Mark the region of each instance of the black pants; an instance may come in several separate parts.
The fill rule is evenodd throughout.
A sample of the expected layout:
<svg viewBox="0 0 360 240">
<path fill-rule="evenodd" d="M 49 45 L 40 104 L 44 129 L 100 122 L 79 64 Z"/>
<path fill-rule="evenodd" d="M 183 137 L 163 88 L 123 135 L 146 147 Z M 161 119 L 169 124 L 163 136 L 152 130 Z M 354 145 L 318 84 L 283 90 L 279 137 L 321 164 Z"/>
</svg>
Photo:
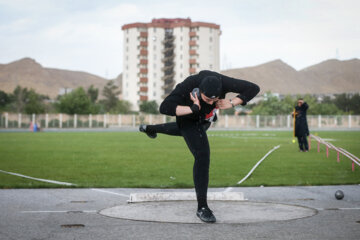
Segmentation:
<svg viewBox="0 0 360 240">
<path fill-rule="evenodd" d="M 301 135 L 299 136 L 298 134 L 297 139 L 298 137 L 298 142 L 300 150 L 305 151 L 303 150 L 308 151 L 308 145 L 307 136 L 305 135 Z"/>
<path fill-rule="evenodd" d="M 175 122 L 171 123 L 162 124 L 154 125 L 148 125 L 147 128 L 148 130 L 153 132 L 176 136 L 183 136 L 184 139 L 189 149 L 193 155 L 195 159 L 193 169 L 193 177 L 198 203 L 198 208 L 207 207 L 207 193 L 209 178 L 210 152 L 209 142 L 207 137 L 206 130 L 210 127 L 211 123 L 207 122 L 202 123 L 194 122 L 194 124 L 190 124 L 180 128 L 178 126 Z"/>
</svg>

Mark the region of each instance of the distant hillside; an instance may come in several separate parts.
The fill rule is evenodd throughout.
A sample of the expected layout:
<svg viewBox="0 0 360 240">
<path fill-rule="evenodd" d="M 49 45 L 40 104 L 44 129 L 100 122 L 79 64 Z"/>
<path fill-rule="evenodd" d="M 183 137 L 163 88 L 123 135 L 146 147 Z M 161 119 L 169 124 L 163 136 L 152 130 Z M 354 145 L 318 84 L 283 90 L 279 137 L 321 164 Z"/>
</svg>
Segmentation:
<svg viewBox="0 0 360 240">
<path fill-rule="evenodd" d="M 22 87 L 32 88 L 41 94 L 47 95 L 51 98 L 55 98 L 59 95 L 60 91 L 68 88 L 74 89 L 81 86 L 86 89 L 91 85 L 99 89 L 100 94 L 107 81 L 109 81 L 98 76 L 83 72 L 75 71 L 62 70 L 42 67 L 41 65 L 34 60 L 29 58 L 25 58 L 20 60 L 12 62 L 8 64 L 0 64 L 0 89 L 8 93 L 13 92 L 14 88 L 18 85 Z"/>
<path fill-rule="evenodd" d="M 261 88 L 261 94 L 270 91 L 274 93 L 287 94 L 322 94 L 349 93 L 360 92 L 360 59 L 355 59 L 342 61 L 331 59 L 298 71 L 287 64 L 280 60 L 276 60 L 256 66 L 222 71 L 223 74 L 234 77 L 251 81 L 257 83 Z M 35 89 L 38 93 L 50 96 L 52 98 L 56 98 L 60 92 L 66 88 L 74 89 L 81 86 L 87 89 L 91 84 L 98 88 L 100 96 L 104 86 L 108 80 L 95 75 L 83 72 L 44 68 L 34 60 L 29 58 L 25 58 L 8 64 L 0 64 L 0 90 L 11 93 L 17 85 L 24 87 Z M 119 75 L 114 81 L 121 89 L 122 74 Z"/>
<path fill-rule="evenodd" d="M 319 92 L 320 93 L 342 93 L 347 92 L 351 93 L 356 92 L 360 92 L 360 59 L 354 59 L 343 61 L 332 59 L 320 63 L 306 68 L 300 71 L 299 72 L 303 81 L 310 85 L 312 87 L 313 93 Z"/>
<path fill-rule="evenodd" d="M 222 71 L 223 74 L 242 79 L 248 80 L 257 83 L 261 88 L 261 94 L 270 91 L 274 93 L 287 94 L 320 94 L 349 93 L 360 92 L 360 60 L 358 59 L 346 60 L 348 61 L 328 60 L 323 62 L 306 68 L 302 70 L 298 71 L 280 60 L 271 61 L 267 63 L 252 67 L 233 69 Z"/>
</svg>

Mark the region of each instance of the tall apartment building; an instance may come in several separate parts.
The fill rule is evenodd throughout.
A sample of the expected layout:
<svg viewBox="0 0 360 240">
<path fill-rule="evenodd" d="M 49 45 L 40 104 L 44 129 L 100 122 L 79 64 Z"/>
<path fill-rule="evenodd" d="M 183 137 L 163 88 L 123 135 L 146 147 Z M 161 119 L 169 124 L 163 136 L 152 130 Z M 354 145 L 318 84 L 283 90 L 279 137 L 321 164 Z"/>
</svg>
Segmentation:
<svg viewBox="0 0 360 240">
<path fill-rule="evenodd" d="M 196 73 L 202 70 L 208 70 L 219 71 L 220 65 L 219 40 L 221 32 L 219 25 L 211 23 L 201 22 L 193 22 L 189 19 L 175 18 L 177 19 L 153 19 L 151 23 L 134 23 L 123 25 L 122 29 L 124 32 L 123 67 L 123 74 L 122 93 L 123 99 L 131 102 L 134 110 L 138 110 L 141 101 L 150 101 L 154 100 L 159 104 L 172 90 L 176 84 L 182 81 L 188 76 Z"/>
</svg>

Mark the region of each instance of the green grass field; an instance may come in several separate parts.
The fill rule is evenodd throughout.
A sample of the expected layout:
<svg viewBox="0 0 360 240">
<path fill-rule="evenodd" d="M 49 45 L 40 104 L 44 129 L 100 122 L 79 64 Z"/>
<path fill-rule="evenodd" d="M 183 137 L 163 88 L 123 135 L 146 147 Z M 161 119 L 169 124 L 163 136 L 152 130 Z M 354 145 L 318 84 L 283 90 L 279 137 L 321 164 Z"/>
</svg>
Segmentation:
<svg viewBox="0 0 360 240">
<path fill-rule="evenodd" d="M 0 170 L 18 173 L 38 178 L 48 179 L 73 183 L 80 187 L 149 187 L 164 188 L 193 187 L 192 173 L 193 159 L 182 138 L 162 135 L 155 139 L 151 139 L 139 132 L 92 132 L 32 133 L 0 133 Z M 341 155 L 341 162 L 337 164 L 335 151 L 330 150 L 329 158 L 326 157 L 324 144 L 321 148 L 321 152 L 317 153 L 317 143 L 312 141 L 312 150 L 307 153 L 299 152 L 297 145 L 292 143 L 291 132 L 279 131 L 228 131 L 224 132 L 208 131 L 211 150 L 210 187 L 217 187 L 235 186 L 265 154 L 275 146 L 281 144 L 280 148 L 272 153 L 241 186 L 319 185 L 348 184 L 360 184 L 360 167 L 356 166 L 355 171 L 351 172 L 351 161 Z M 330 139 L 334 145 L 345 149 L 359 157 L 360 153 L 360 132 L 317 132 L 320 137 Z M 58 185 L 41 182 L 5 174 L 0 172 L 0 188 L 20 188 L 65 187 Z"/>
</svg>

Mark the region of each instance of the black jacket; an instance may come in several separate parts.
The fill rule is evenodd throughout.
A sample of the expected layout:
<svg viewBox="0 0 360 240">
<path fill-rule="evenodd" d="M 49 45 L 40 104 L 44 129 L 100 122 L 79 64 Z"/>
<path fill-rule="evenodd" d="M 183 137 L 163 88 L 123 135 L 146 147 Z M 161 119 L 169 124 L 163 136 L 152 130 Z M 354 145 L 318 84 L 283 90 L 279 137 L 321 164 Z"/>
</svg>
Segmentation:
<svg viewBox="0 0 360 240">
<path fill-rule="evenodd" d="M 257 95 L 260 90 L 259 86 L 253 83 L 243 80 L 233 78 L 214 72 L 205 70 L 207 71 L 202 71 L 197 74 L 188 77 L 182 82 L 176 85 L 175 89 L 166 97 L 160 106 L 160 113 L 172 116 L 176 116 L 176 108 L 178 105 L 185 106 L 192 106 L 193 102 L 190 98 L 190 93 L 194 88 L 198 88 L 203 78 L 210 76 L 215 76 L 222 80 L 222 92 L 219 98 L 224 100 L 226 93 L 231 92 L 238 93 L 237 97 L 243 100 L 242 105 L 246 105 L 248 101 L 249 101 Z M 188 123 L 195 122 L 201 122 L 205 120 L 205 115 L 210 113 L 215 107 L 215 103 L 212 105 L 207 104 L 202 100 L 200 98 L 200 104 L 201 106 L 200 113 L 196 115 L 195 114 L 191 114 L 183 116 L 177 116 L 177 123 L 181 125 Z"/>
<path fill-rule="evenodd" d="M 306 113 L 308 108 L 308 105 L 305 101 L 300 107 L 298 106 L 295 107 L 296 116 L 295 123 L 295 136 L 307 136 L 309 135 L 309 131 L 307 121 Z"/>
</svg>

